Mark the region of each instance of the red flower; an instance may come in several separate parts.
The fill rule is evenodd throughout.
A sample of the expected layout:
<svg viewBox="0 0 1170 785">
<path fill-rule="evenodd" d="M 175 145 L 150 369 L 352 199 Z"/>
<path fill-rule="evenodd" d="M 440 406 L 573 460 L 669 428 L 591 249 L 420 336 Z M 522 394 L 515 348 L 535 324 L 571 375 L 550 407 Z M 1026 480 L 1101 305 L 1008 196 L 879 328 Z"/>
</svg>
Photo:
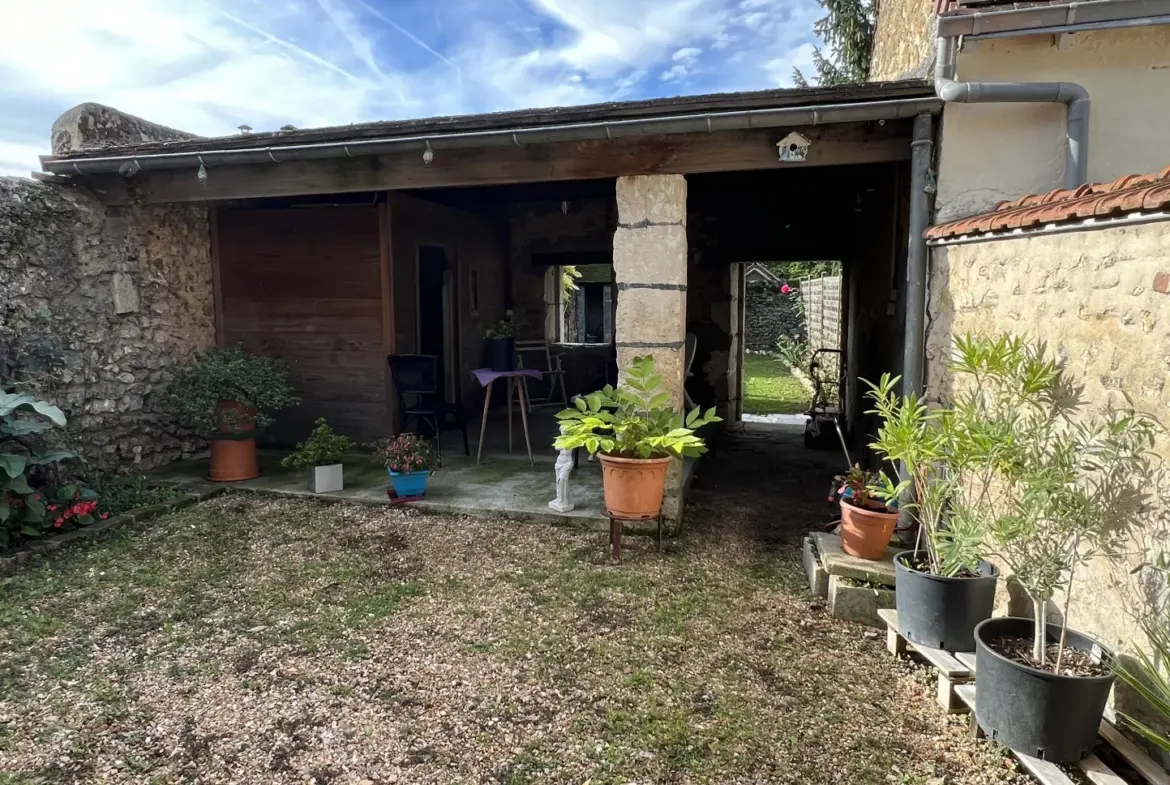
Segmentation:
<svg viewBox="0 0 1170 785">
<path fill-rule="evenodd" d="M 53 524 L 54 528 L 59 528 L 63 525 L 63 520 L 59 517 Z"/>
<path fill-rule="evenodd" d="M 63 512 L 62 518 L 65 519 L 72 517 L 73 513 L 72 509 L 68 509 Z"/>
<path fill-rule="evenodd" d="M 101 513 L 100 518 L 103 520 L 109 519 L 110 515 L 108 512 L 103 512 L 105 513 Z"/>
<path fill-rule="evenodd" d="M 48 505 L 47 508 L 48 511 L 55 511 L 58 509 L 58 505 L 53 504 L 55 505 Z"/>
<path fill-rule="evenodd" d="M 787 284 L 783 284 L 780 288 L 780 292 L 783 294 L 789 294 L 791 291 L 791 287 Z"/>
</svg>

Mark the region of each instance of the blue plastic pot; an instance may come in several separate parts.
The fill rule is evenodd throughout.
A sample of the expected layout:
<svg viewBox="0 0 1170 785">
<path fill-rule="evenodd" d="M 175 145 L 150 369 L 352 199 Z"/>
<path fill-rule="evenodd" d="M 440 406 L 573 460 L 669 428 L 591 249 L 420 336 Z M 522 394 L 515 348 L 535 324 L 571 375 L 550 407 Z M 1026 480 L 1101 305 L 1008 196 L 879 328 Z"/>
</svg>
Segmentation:
<svg viewBox="0 0 1170 785">
<path fill-rule="evenodd" d="M 404 473 L 398 473 L 387 469 L 392 485 L 398 497 L 415 497 L 425 495 L 426 487 L 431 471 L 429 470 Z"/>
</svg>

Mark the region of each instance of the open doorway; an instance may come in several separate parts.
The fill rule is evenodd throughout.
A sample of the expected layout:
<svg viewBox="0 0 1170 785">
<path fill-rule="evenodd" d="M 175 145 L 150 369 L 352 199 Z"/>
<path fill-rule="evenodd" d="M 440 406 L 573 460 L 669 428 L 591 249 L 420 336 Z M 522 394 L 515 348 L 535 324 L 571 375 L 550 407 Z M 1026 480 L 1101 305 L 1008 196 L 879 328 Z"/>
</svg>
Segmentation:
<svg viewBox="0 0 1170 785">
<path fill-rule="evenodd" d="M 417 276 L 418 296 L 418 349 L 421 354 L 432 355 L 439 358 L 439 367 L 443 370 L 440 381 L 443 400 L 450 402 L 459 401 L 458 348 L 458 325 L 455 319 L 453 284 L 454 272 L 447 250 L 443 246 L 429 245 L 420 245 L 418 251 L 418 272 Z"/>
<path fill-rule="evenodd" d="M 809 410 L 838 411 L 843 378 L 842 328 L 843 294 L 840 263 L 833 261 L 776 262 L 742 264 L 743 361 L 739 364 L 743 394 L 742 420 L 746 422 L 767 422 L 803 426 Z"/>
</svg>

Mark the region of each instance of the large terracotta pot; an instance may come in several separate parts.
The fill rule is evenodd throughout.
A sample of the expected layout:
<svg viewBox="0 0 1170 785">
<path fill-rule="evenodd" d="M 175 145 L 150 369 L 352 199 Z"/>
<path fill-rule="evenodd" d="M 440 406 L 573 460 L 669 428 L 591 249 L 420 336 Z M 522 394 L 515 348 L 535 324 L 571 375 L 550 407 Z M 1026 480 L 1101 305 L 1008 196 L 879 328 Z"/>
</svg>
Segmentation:
<svg viewBox="0 0 1170 785">
<path fill-rule="evenodd" d="M 661 510 L 664 493 L 666 473 L 673 458 L 634 459 L 599 454 L 603 477 L 604 498 L 608 512 L 615 517 L 624 520 L 652 519 L 657 517 Z"/>
<path fill-rule="evenodd" d="M 211 456 L 208 479 L 214 482 L 236 482 L 251 479 L 260 475 L 255 439 L 212 439 L 211 444 Z"/>
<path fill-rule="evenodd" d="M 847 502 L 843 499 L 840 504 L 842 513 L 841 536 L 843 549 L 846 553 L 863 559 L 876 560 L 882 556 L 894 532 L 899 513 L 858 507 Z"/>
</svg>

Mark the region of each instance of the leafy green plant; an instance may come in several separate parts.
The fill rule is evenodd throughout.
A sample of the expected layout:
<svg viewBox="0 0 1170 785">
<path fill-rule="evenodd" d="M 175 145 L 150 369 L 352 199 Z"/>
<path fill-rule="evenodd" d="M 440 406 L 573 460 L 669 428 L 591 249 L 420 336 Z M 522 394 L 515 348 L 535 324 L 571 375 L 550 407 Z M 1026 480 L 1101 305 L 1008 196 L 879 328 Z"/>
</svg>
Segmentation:
<svg viewBox="0 0 1170 785">
<path fill-rule="evenodd" d="M 353 444 L 348 437 L 335 433 L 324 418 L 318 418 L 315 423 L 315 427 L 305 441 L 298 443 L 296 451 L 282 459 L 281 465 L 286 468 L 304 469 L 341 463 L 343 457 Z"/>
<path fill-rule="evenodd" d="M 513 310 L 509 309 L 505 312 L 504 318 L 499 321 L 488 329 L 485 334 L 486 339 L 491 340 L 511 338 L 515 337 L 521 326 L 520 321 Z"/>
<path fill-rule="evenodd" d="M 139 474 L 124 475 L 106 474 L 93 480 L 94 488 L 99 498 L 98 512 L 115 516 L 133 510 L 170 501 L 178 496 L 178 492 L 172 488 L 153 486 L 145 475 Z"/>
<path fill-rule="evenodd" d="M 553 443 L 557 450 L 585 448 L 592 454 L 601 453 L 621 457 L 645 459 L 670 456 L 681 457 L 695 457 L 707 451 L 704 441 L 693 432 L 710 423 L 721 421 L 713 408 L 702 414 L 697 406 L 684 418 L 667 404 L 670 397 L 662 388 L 662 377 L 656 370 L 653 356 L 634 357 L 620 387 L 616 389 L 609 385 L 599 391 L 575 399 L 575 407 L 564 410 L 556 415 L 560 422 L 561 434 Z"/>
<path fill-rule="evenodd" d="M 776 345 L 776 352 L 780 359 L 791 368 L 806 372 L 809 366 L 810 354 L 807 341 L 783 333 L 778 339 Z"/>
<path fill-rule="evenodd" d="M 580 289 L 576 281 L 583 275 L 576 266 L 569 265 L 561 267 L 561 283 L 563 294 L 567 296 Z"/>
<path fill-rule="evenodd" d="M 1066 591 L 1060 643 L 1054 669 L 1059 673 L 1063 659 L 1075 570 L 1099 553 L 1113 553 L 1129 529 L 1148 514 L 1147 500 L 1156 456 L 1151 451 L 1161 427 L 1154 417 L 1130 408 L 1109 408 L 1103 413 L 1084 413 L 1081 392 L 1043 346 L 1006 335 L 995 339 L 958 338 L 953 366 L 960 378 L 953 407 L 957 480 L 953 520 L 980 520 L 986 525 L 992 554 L 1009 568 L 1032 602 L 1035 627 L 1032 658 L 1036 666 L 1047 667 L 1046 625 L 1048 605 L 1057 591 Z"/>
<path fill-rule="evenodd" d="M 261 427 L 271 424 L 273 412 L 300 403 L 289 384 L 286 365 L 278 359 L 247 353 L 239 346 L 228 348 L 211 347 L 180 371 L 171 389 L 171 397 L 181 413 L 193 427 L 209 433 L 221 426 L 221 418 L 229 428 L 239 428 L 248 424 L 248 419 Z M 241 408 L 221 410 L 220 403 L 234 402 Z"/>
<path fill-rule="evenodd" d="M 438 457 L 430 442 L 418 433 L 403 433 L 396 437 L 382 439 L 370 445 L 375 458 L 389 470 L 396 473 L 406 473 L 426 471 L 433 471 L 439 464 Z"/>
<path fill-rule="evenodd" d="M 848 503 L 861 508 L 871 509 L 878 507 L 890 510 L 897 506 L 897 496 L 889 500 L 880 494 L 882 490 L 880 473 L 864 469 L 859 464 L 854 464 L 842 478 L 842 484 L 840 490 L 841 498 Z"/>
<path fill-rule="evenodd" d="M 1147 621 L 1143 626 L 1153 653 L 1149 654 L 1142 650 L 1138 650 L 1135 664 L 1129 664 L 1116 661 L 1112 664 L 1114 672 L 1122 681 L 1144 699 L 1151 709 L 1161 717 L 1165 726 L 1170 728 L 1170 681 L 1165 672 L 1166 663 L 1170 663 L 1170 630 L 1164 625 Z M 1127 713 L 1118 713 L 1124 723 L 1149 742 L 1166 752 L 1170 752 L 1170 734 L 1160 731 L 1149 724 Z"/>
<path fill-rule="evenodd" d="M 0 387 L 0 532 L 9 546 L 23 537 L 37 537 L 54 526 L 43 491 L 29 483 L 33 472 L 76 457 L 73 451 L 45 448 L 40 437 L 51 431 L 64 428 L 66 424 L 65 414 L 57 407 L 26 393 L 9 392 Z"/>
</svg>

